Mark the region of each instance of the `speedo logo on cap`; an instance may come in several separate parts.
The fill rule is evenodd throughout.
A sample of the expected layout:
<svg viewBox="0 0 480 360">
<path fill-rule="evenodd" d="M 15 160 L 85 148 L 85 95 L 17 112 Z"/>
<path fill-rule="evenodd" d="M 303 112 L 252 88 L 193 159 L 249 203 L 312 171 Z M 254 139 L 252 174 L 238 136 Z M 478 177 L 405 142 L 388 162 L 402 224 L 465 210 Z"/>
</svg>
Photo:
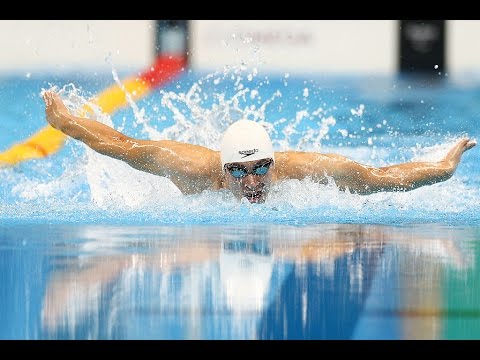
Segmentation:
<svg viewBox="0 0 480 360">
<path fill-rule="evenodd" d="M 241 155 L 243 155 L 242 158 L 242 159 L 246 157 L 250 156 L 258 152 L 260 150 L 258 149 L 253 149 L 251 150 L 241 150 L 237 152 Z"/>
</svg>

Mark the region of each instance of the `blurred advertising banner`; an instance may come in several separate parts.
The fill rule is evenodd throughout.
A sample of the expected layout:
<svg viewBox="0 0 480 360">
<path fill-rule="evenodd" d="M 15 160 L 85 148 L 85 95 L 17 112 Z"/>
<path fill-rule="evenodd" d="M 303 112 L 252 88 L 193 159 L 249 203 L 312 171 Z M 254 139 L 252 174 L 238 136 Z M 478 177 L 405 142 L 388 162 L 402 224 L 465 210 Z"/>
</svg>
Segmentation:
<svg viewBox="0 0 480 360">
<path fill-rule="evenodd" d="M 398 21 L 394 20 L 192 20 L 191 24 L 190 43 L 191 52 L 190 56 L 192 68 L 210 70 L 221 70 L 225 66 L 245 65 L 249 67 L 265 68 L 272 71 L 319 72 L 358 73 L 372 72 L 389 74 L 397 70 L 396 54 Z"/>
</svg>

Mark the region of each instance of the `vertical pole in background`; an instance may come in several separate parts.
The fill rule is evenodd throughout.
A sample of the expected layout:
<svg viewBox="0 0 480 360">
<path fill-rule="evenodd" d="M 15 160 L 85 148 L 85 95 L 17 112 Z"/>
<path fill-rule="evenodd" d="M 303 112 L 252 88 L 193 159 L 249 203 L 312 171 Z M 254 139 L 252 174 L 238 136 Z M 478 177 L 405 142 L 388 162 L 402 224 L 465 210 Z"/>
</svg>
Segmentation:
<svg viewBox="0 0 480 360">
<path fill-rule="evenodd" d="M 399 70 L 401 75 L 417 75 L 434 79 L 443 79 L 446 71 L 445 51 L 446 47 L 445 41 L 446 35 L 446 20 L 401 20 L 399 32 L 400 37 L 399 42 L 400 47 L 399 56 Z"/>
<path fill-rule="evenodd" d="M 185 56 L 188 63 L 189 44 L 188 41 L 188 35 L 189 27 L 188 20 L 156 20 L 155 43 L 155 56 L 157 57 L 162 54 L 165 54 L 181 56 Z"/>
</svg>

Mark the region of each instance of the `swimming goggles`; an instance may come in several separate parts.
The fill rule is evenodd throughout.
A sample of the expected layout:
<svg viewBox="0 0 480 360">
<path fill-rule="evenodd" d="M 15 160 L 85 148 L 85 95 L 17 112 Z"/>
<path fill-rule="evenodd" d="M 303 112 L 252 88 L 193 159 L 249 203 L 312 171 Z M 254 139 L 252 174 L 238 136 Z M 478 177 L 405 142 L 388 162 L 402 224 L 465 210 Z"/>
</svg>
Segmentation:
<svg viewBox="0 0 480 360">
<path fill-rule="evenodd" d="M 261 176 L 265 175 L 268 171 L 273 162 L 273 159 L 269 159 L 267 162 L 260 163 L 255 165 L 251 171 L 247 170 L 244 166 L 235 164 L 225 164 L 224 168 L 234 177 L 238 179 L 242 178 L 250 174 L 254 175 Z"/>
</svg>

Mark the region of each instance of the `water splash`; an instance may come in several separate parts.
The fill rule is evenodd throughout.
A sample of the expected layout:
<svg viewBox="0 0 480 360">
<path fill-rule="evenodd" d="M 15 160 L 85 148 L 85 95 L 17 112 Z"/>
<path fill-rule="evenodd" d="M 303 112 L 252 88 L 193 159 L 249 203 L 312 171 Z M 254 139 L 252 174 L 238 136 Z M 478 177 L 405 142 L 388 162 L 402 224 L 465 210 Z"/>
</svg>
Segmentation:
<svg viewBox="0 0 480 360">
<path fill-rule="evenodd" d="M 22 221 L 55 221 L 125 223 L 166 223 L 170 224 L 267 222 L 296 224 L 336 222 L 381 223 L 394 224 L 408 222 L 479 222 L 480 192 L 475 180 L 467 177 L 467 170 L 474 171 L 475 157 L 468 158 L 454 177 L 446 182 L 404 193 L 383 193 L 364 196 L 339 191 L 333 182 L 321 186 L 308 179 L 302 181 L 290 180 L 275 185 L 266 203 L 259 205 L 236 201 L 229 191 L 207 191 L 194 195 L 183 195 L 168 179 L 137 171 L 120 161 L 103 156 L 74 140 L 69 140 L 64 150 L 52 158 L 34 161 L 14 169 L 1 169 L 3 201 L 0 206 L 4 218 Z M 383 166 L 404 161 L 435 161 L 442 157 L 459 136 L 439 136 L 433 145 L 425 145 L 426 136 L 402 136 L 394 118 L 382 113 L 380 119 L 369 119 L 369 112 L 373 105 L 352 96 L 343 108 L 338 106 L 335 97 L 328 98 L 320 85 L 297 80 L 289 75 L 286 88 L 282 78 L 264 76 L 255 68 L 245 63 L 230 65 L 219 71 L 200 76 L 190 73 L 176 84 L 156 92 L 144 102 L 134 102 L 127 92 L 128 110 L 134 115 L 132 121 L 102 113 L 89 99 L 85 90 L 71 83 L 58 89 L 68 108 L 78 115 L 82 106 L 89 105 L 94 111 L 92 117 L 127 134 L 140 133 L 141 137 L 154 140 L 173 139 L 218 149 L 221 137 L 228 125 L 241 118 L 248 118 L 262 123 L 270 134 L 277 150 L 319 151 L 344 155 L 367 165 Z M 112 77 L 122 89 L 118 74 L 112 69 Z M 350 146 L 341 146 L 340 141 L 351 140 Z"/>
</svg>

